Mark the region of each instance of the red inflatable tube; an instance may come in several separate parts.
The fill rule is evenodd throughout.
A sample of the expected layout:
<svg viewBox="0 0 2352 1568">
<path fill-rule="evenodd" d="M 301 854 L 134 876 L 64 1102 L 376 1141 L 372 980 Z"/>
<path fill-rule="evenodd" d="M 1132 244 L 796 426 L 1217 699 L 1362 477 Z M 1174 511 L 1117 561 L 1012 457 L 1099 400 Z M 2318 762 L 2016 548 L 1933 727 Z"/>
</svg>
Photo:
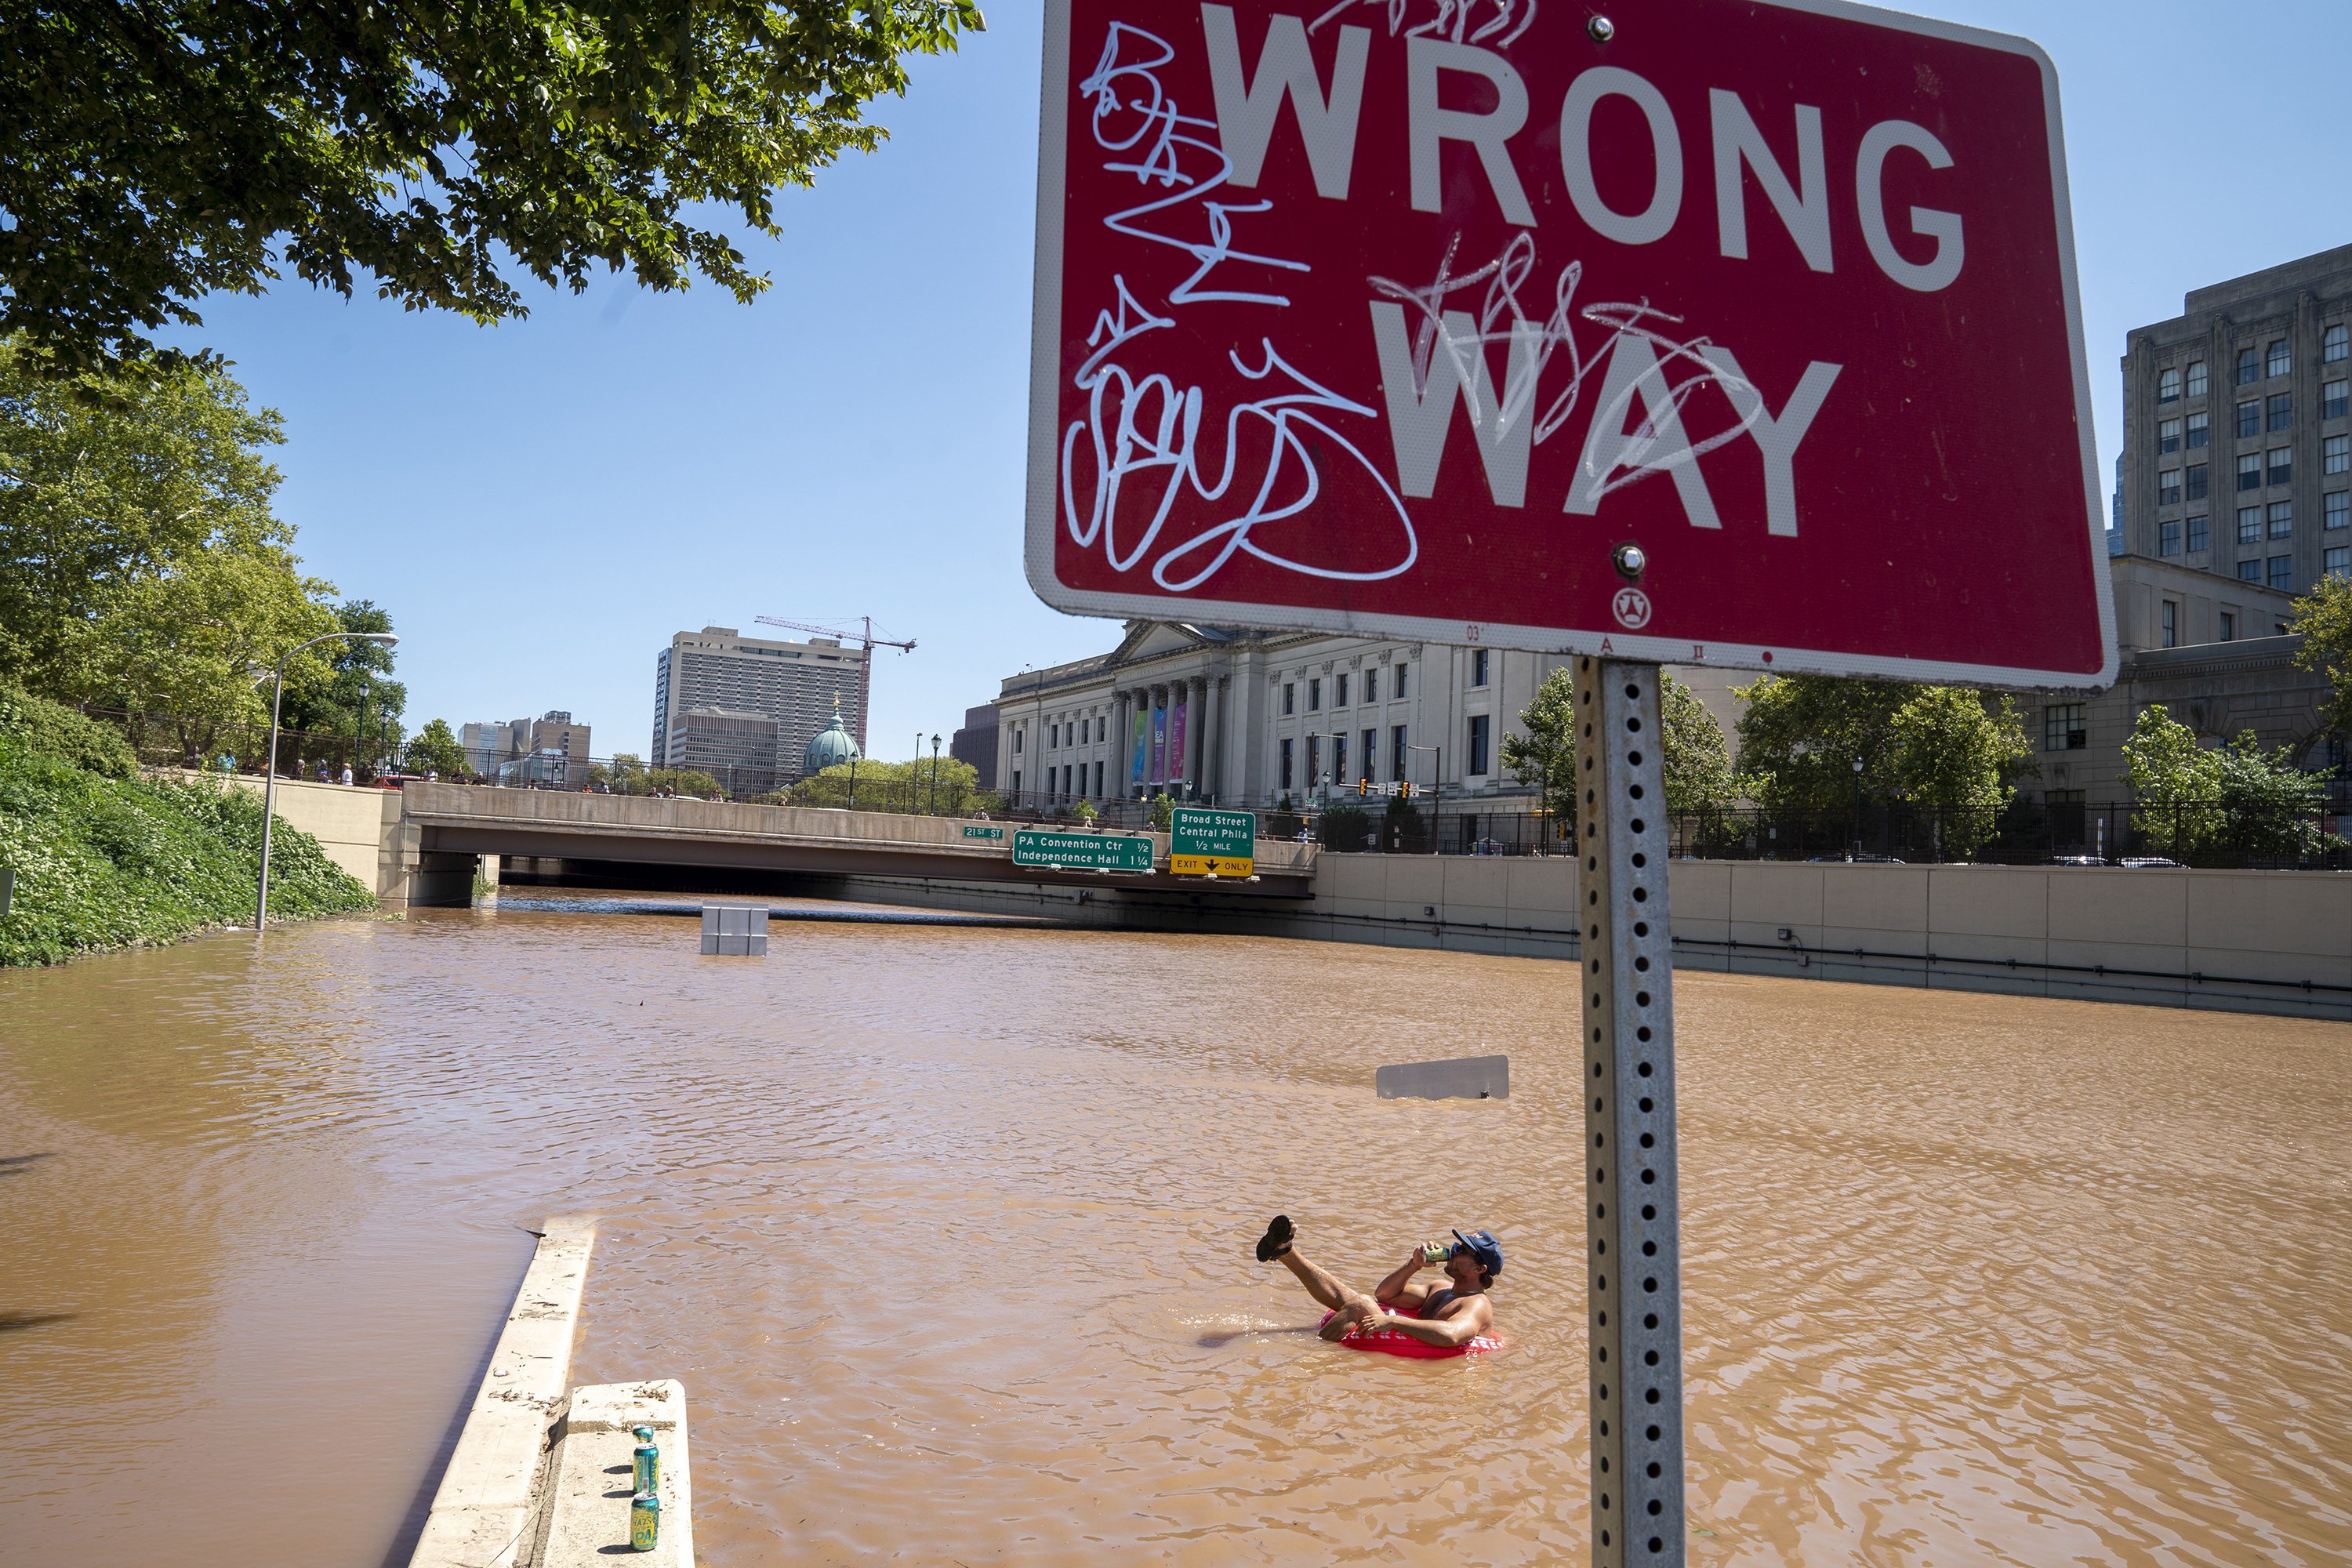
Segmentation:
<svg viewBox="0 0 2352 1568">
<path fill-rule="evenodd" d="M 1487 1335 L 1478 1335 L 1460 1346 L 1444 1347 L 1433 1345 L 1392 1328 L 1366 1332 L 1359 1325 L 1337 1342 L 1348 1348 L 1389 1354 L 1408 1359 L 1448 1359 L 1473 1353 L 1484 1353 L 1503 1348 L 1500 1340 Z M 1383 1309 L 1390 1316 L 1417 1319 L 1418 1312 L 1402 1306 Z M 1328 1324 L 1334 1313 L 1326 1312 L 1321 1324 Z"/>
</svg>

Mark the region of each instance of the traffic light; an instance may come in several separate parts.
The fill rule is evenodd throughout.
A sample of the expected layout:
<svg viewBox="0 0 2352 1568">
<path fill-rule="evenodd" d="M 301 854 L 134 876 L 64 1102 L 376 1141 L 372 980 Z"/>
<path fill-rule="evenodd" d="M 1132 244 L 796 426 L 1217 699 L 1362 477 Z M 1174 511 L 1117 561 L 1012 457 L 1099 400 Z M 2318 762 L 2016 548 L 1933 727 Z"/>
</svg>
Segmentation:
<svg viewBox="0 0 2352 1568">
<path fill-rule="evenodd" d="M 1399 791 L 1402 797 L 1409 800 L 1412 795 L 1413 785 L 1408 781 L 1400 781 L 1398 786 Z"/>
<path fill-rule="evenodd" d="M 1359 798 L 1368 796 L 1370 793 L 1370 782 L 1360 777 L 1358 787 Z"/>
</svg>

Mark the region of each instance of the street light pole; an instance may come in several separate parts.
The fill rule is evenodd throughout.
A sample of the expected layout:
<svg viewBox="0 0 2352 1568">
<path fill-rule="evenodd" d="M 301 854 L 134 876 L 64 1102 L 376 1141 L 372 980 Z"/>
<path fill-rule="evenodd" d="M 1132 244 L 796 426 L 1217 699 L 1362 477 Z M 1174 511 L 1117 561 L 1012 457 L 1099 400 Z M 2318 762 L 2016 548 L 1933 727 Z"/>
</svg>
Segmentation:
<svg viewBox="0 0 2352 1568">
<path fill-rule="evenodd" d="M 935 731 L 930 738 L 933 765 L 931 773 L 929 804 L 929 815 L 937 816 L 937 787 L 939 773 L 939 751 L 941 737 Z"/>
<path fill-rule="evenodd" d="M 276 668 L 270 738 L 265 763 L 265 811 L 257 905 L 256 931 L 258 936 L 265 927 L 274 815 L 274 795 L 278 733 L 282 707 L 283 671 L 288 661 L 302 648 L 328 640 L 351 639 L 393 646 L 400 640 L 396 634 L 339 632 L 314 637 L 294 647 L 282 656 Z"/>
<path fill-rule="evenodd" d="M 1860 813 L 1862 808 L 1862 778 L 1864 767 L 1864 762 L 1857 756 L 1851 763 L 1853 778 L 1853 857 L 1857 862 L 1863 852 L 1863 840 Z"/>
</svg>

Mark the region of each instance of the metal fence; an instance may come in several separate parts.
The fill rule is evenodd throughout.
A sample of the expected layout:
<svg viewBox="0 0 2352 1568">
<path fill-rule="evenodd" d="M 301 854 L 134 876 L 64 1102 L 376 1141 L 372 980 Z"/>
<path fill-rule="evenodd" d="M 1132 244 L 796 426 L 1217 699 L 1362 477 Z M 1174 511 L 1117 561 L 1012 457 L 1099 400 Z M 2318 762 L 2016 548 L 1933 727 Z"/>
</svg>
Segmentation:
<svg viewBox="0 0 2352 1568">
<path fill-rule="evenodd" d="M 141 764 L 259 775 L 269 746 L 269 726 L 187 719 L 184 716 L 91 707 L 79 710 L 87 717 L 110 725 L 124 733 Z M 277 770 L 281 776 L 340 781 L 346 766 L 352 771 L 354 783 L 373 783 L 394 767 L 394 744 L 388 736 L 320 733 L 281 729 L 278 737 Z"/>
<path fill-rule="evenodd" d="M 2176 865 L 2226 868 L 2352 869 L 2352 803 L 2333 799 L 2313 809 L 2251 808 L 2220 803 L 2135 804 L 2019 803 L 1996 810 L 1866 805 L 1861 813 L 1772 812 L 1753 808 L 1669 816 L 1667 824 L 1675 856 L 1713 859 L 1904 863 Z M 1312 816 L 1307 830 L 1328 850 L 1516 856 L 1573 853 L 1573 819 L 1529 810 L 1440 812 L 1433 832 L 1423 819 L 1334 807 Z"/>
</svg>

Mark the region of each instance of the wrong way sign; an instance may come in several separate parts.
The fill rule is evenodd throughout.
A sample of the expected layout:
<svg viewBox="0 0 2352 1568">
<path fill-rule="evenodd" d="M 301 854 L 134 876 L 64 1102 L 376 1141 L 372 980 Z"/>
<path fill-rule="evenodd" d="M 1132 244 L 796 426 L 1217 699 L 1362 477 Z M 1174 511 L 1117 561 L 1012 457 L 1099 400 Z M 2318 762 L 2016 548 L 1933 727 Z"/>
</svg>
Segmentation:
<svg viewBox="0 0 2352 1568">
<path fill-rule="evenodd" d="M 1741 668 L 2036 686 L 2105 685 L 2116 659 L 2053 68 L 2025 41 L 1829 1 L 1644 0 L 1609 26 L 1582 8 L 1518 0 L 1047 1 L 1025 558 L 1034 590 L 1066 611 L 1362 633 Z"/>
</svg>

